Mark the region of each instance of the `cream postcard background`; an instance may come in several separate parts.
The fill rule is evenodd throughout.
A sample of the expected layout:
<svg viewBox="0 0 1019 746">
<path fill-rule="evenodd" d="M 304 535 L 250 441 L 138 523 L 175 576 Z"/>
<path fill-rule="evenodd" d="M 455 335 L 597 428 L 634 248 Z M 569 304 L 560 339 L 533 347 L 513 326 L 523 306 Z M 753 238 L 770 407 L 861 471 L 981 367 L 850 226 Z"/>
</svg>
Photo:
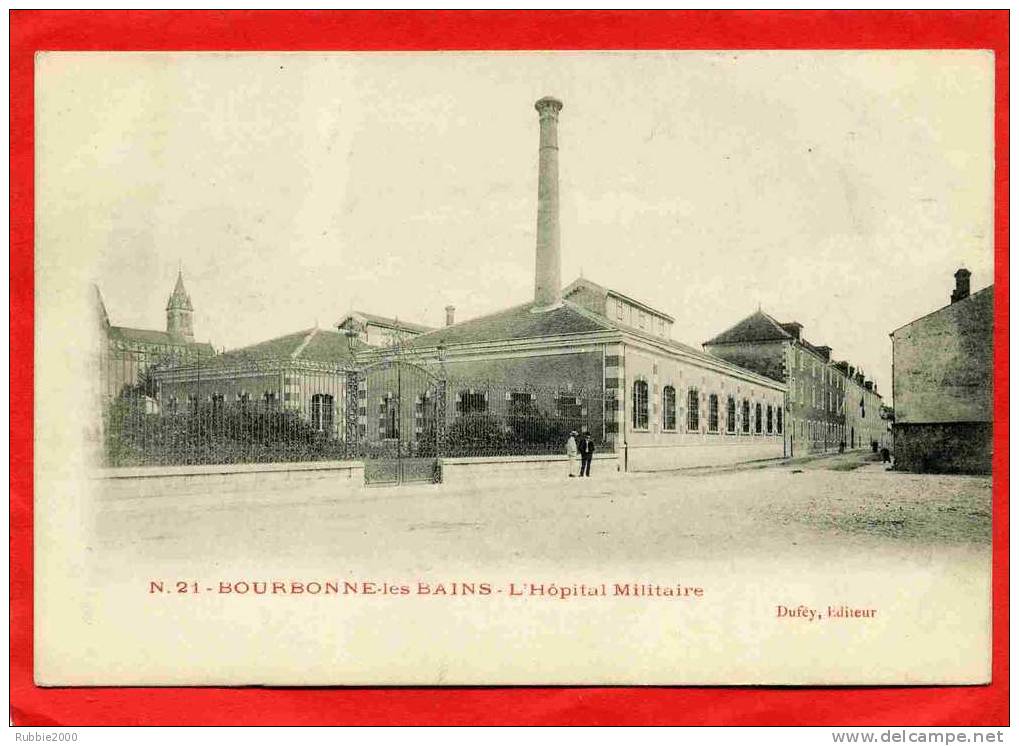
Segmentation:
<svg viewBox="0 0 1019 746">
<path fill-rule="evenodd" d="M 99 500 L 90 438 L 96 345 L 89 282 L 99 281 L 115 324 L 162 329 L 161 310 L 180 261 L 187 280 L 216 288 L 196 309 L 196 337 L 230 348 L 337 319 L 352 305 L 438 325 L 443 304 L 454 300 L 463 319 L 520 302 L 532 287 L 537 129 L 532 102 L 545 93 L 564 98 L 561 132 L 564 279 L 587 270 L 667 309 L 680 308 L 675 338 L 695 343 L 747 314 L 758 303 L 823 328 L 849 359 L 874 360 L 890 393 L 888 330 L 946 303 L 948 273 L 961 263 L 988 285 L 992 270 L 992 58 L 985 53 L 738 53 L 371 54 L 39 54 L 36 64 L 36 397 L 35 430 L 36 673 L 39 684 L 872 683 L 980 683 L 990 672 L 990 558 L 975 551 L 868 557 L 846 551 L 796 561 L 737 556 L 683 565 L 549 567 L 519 559 L 496 566 L 436 562 L 379 551 L 330 568 L 261 556 L 197 566 L 184 556 L 171 565 L 109 568 L 92 541 Z M 705 598 L 694 601 L 449 599 L 243 598 L 204 595 L 190 604 L 156 602 L 146 593 L 149 578 L 210 580 L 277 578 L 575 583 L 636 581 L 703 586 Z M 830 627 L 820 634 L 773 619 L 776 603 L 827 605 L 832 598 L 882 610 L 873 624 Z M 799 147 L 822 150 L 823 161 L 802 171 L 782 164 Z M 734 265 L 746 270 L 748 292 L 726 304 L 723 292 Z M 773 217 L 776 191 L 804 206 L 788 226 Z M 734 153 L 732 166 L 696 160 L 721 142 Z M 716 197 L 716 212 L 702 213 L 691 192 Z M 665 279 L 692 276 L 678 301 Z M 836 141 L 826 111 L 854 134 Z M 665 141 L 665 151 L 643 151 L 627 143 Z M 916 193 L 919 182 L 946 185 L 943 194 Z M 898 285 L 895 293 L 877 296 L 876 277 Z M 848 322 L 832 297 L 858 310 Z M 772 98 L 800 108 L 777 115 Z M 893 150 L 906 160 L 881 167 Z M 662 170 L 660 152 L 677 159 Z M 802 298 L 788 299 L 791 281 Z"/>
</svg>

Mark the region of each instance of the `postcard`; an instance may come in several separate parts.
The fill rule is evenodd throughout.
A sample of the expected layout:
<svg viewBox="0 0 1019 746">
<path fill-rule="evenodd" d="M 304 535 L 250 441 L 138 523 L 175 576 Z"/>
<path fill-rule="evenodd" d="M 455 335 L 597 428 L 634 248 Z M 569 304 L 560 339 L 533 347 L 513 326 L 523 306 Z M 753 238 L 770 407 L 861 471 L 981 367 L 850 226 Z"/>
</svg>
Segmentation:
<svg viewBox="0 0 1019 746">
<path fill-rule="evenodd" d="M 874 685 L 983 684 L 990 681 L 994 273 L 994 54 L 986 51 L 737 51 L 531 52 L 40 52 L 35 59 L 35 679 L 40 686 L 253 685 Z"/>
</svg>

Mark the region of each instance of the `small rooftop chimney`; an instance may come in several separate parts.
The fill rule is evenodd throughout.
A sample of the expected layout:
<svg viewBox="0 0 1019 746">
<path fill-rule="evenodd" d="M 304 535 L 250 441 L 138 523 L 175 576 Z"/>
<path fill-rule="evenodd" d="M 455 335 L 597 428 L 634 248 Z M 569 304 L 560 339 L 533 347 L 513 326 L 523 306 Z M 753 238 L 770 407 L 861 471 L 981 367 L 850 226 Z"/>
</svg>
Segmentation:
<svg viewBox="0 0 1019 746">
<path fill-rule="evenodd" d="M 831 361 L 830 360 L 832 349 L 830 346 L 822 345 L 817 347 L 823 358 L 827 362 Z"/>
<path fill-rule="evenodd" d="M 970 296 L 970 280 L 971 272 L 964 268 L 960 268 L 954 274 L 956 282 L 955 290 L 951 293 L 951 304 L 969 297 Z"/>
<path fill-rule="evenodd" d="M 787 322 L 779 324 L 785 331 L 793 336 L 796 340 L 800 340 L 803 327 L 801 323 L 795 322 Z"/>
<path fill-rule="evenodd" d="M 451 305 L 447 305 L 445 308 L 445 322 L 446 326 L 450 326 L 454 324 L 455 306 Z"/>
<path fill-rule="evenodd" d="M 562 305 L 559 213 L 558 164 L 558 139 L 557 135 L 558 115 L 563 106 L 562 102 L 552 97 L 543 97 L 534 104 L 539 116 L 539 171 L 536 246 L 534 313 L 555 309 Z"/>
</svg>

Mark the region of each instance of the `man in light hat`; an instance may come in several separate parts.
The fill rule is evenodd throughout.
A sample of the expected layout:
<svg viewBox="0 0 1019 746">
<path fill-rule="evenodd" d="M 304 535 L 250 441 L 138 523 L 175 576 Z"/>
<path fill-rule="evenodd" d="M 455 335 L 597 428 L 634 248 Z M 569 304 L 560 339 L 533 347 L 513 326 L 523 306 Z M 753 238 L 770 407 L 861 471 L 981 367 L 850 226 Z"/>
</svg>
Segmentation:
<svg viewBox="0 0 1019 746">
<path fill-rule="evenodd" d="M 575 430 L 571 431 L 566 443 L 566 452 L 569 463 L 569 477 L 572 478 L 576 476 L 576 468 L 578 453 L 578 448 L 576 439 L 577 433 Z"/>
</svg>

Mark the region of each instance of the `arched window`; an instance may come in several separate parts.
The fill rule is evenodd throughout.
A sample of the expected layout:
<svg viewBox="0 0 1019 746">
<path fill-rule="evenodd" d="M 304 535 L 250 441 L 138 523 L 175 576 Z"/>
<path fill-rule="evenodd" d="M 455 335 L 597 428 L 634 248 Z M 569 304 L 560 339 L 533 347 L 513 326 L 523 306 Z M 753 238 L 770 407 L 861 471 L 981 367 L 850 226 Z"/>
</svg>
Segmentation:
<svg viewBox="0 0 1019 746">
<path fill-rule="evenodd" d="M 783 434 L 783 407 L 779 405 L 776 409 L 776 429 L 778 434 Z"/>
<path fill-rule="evenodd" d="M 766 409 L 766 430 L 769 435 L 774 433 L 773 406 L 769 404 Z"/>
<path fill-rule="evenodd" d="M 708 401 L 708 432 L 718 432 L 718 398 L 716 394 L 710 394 Z"/>
<path fill-rule="evenodd" d="M 638 380 L 633 383 L 633 408 L 632 425 L 634 429 L 643 430 L 648 429 L 648 385 L 646 381 Z"/>
<path fill-rule="evenodd" d="M 687 428 L 690 432 L 699 430 L 699 392 L 695 387 L 688 390 L 687 415 Z"/>
<path fill-rule="evenodd" d="M 742 400 L 741 415 L 742 432 L 745 434 L 750 434 L 750 403 L 748 399 Z"/>
<path fill-rule="evenodd" d="M 331 433 L 333 428 L 334 408 L 332 395 L 326 394 L 314 394 L 311 400 L 311 422 L 314 429 L 320 432 Z"/>
<path fill-rule="evenodd" d="M 673 386 L 665 386 L 663 390 L 663 429 L 667 431 L 676 431 L 676 407 L 675 390 Z"/>
<path fill-rule="evenodd" d="M 733 397 L 729 396 L 727 399 L 726 424 L 726 431 L 729 433 L 734 433 L 736 429 L 736 405 Z"/>
<path fill-rule="evenodd" d="M 759 402 L 755 404 L 755 409 L 754 430 L 755 434 L 761 434 L 762 430 L 762 407 Z"/>
</svg>

